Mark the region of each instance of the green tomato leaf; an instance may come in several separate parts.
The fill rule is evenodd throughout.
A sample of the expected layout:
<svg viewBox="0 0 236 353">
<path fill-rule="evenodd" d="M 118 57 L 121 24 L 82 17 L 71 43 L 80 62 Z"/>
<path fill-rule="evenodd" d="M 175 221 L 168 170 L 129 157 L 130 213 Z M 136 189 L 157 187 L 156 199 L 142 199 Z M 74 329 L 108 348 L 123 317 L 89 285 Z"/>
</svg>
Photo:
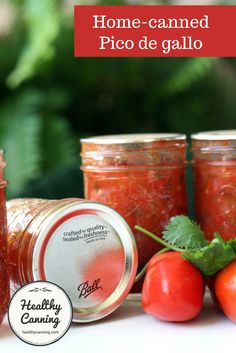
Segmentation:
<svg viewBox="0 0 236 353">
<path fill-rule="evenodd" d="M 198 249 L 207 246 L 208 244 L 204 237 L 204 234 L 199 225 L 195 222 L 187 217 L 188 216 L 180 215 L 171 218 L 169 223 L 167 224 L 163 233 L 163 239 L 170 244 L 181 248 L 190 249 Z"/>
<path fill-rule="evenodd" d="M 184 258 L 191 262 L 195 266 L 206 276 L 211 276 L 223 268 L 227 265 L 233 260 L 235 259 L 236 255 L 231 245 L 223 240 L 218 233 L 215 233 L 214 236 L 215 237 L 210 244 L 200 249 L 188 249 L 183 252 Z"/>
</svg>

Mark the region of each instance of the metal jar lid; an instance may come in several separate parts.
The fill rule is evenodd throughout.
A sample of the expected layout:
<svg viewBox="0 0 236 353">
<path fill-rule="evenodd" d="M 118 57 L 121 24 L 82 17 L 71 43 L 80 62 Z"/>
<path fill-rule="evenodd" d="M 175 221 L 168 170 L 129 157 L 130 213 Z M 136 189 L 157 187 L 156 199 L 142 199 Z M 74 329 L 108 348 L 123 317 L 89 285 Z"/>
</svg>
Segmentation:
<svg viewBox="0 0 236 353">
<path fill-rule="evenodd" d="M 185 140 L 187 135 L 175 133 L 145 133 L 143 134 L 131 134 L 111 135 L 97 136 L 93 137 L 80 139 L 82 143 L 107 144 L 124 144 L 149 143 L 159 141 Z"/>
<path fill-rule="evenodd" d="M 32 271 L 34 280 L 48 280 L 61 286 L 67 293 L 72 301 L 73 309 L 73 322 L 88 322 L 100 319 L 111 313 L 121 304 L 128 294 L 134 281 L 137 269 L 137 251 L 135 241 L 129 227 L 122 217 L 111 208 L 99 203 L 87 201 L 74 201 L 58 209 L 47 218 L 40 230 L 33 252 Z"/>
<path fill-rule="evenodd" d="M 110 171 L 115 168 L 126 167 L 131 167 L 156 166 L 167 162 L 170 163 L 185 163 L 186 136 L 182 134 L 172 133 L 148 133 L 146 134 L 112 135 L 92 137 L 81 140 L 82 146 L 81 152 L 82 162 L 82 170 L 90 171 L 99 168 L 109 168 Z"/>
<path fill-rule="evenodd" d="M 215 131 L 208 131 L 196 133 L 192 134 L 191 137 L 192 140 L 206 140 L 213 141 L 232 140 L 236 140 L 236 130 L 217 130 Z"/>
</svg>

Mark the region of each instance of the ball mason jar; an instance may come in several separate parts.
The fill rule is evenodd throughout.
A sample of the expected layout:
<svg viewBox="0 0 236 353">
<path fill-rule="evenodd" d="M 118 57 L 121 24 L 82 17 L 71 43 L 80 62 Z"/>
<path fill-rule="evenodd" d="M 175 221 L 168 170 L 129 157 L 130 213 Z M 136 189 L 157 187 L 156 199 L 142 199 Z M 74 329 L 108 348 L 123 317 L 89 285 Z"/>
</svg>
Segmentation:
<svg viewBox="0 0 236 353">
<path fill-rule="evenodd" d="M 6 213 L 6 209 L 5 190 L 7 183 L 4 179 L 4 172 L 5 164 L 4 160 L 3 151 L 0 150 L 0 324 L 1 324 L 5 315 L 7 311 L 9 300 L 9 281 L 8 270 L 7 247 L 7 230 Z"/>
<path fill-rule="evenodd" d="M 186 161 L 186 136 L 181 134 L 161 133 L 159 134 L 141 134 L 101 136 L 82 139 L 82 168 L 84 175 L 84 182 L 85 198 L 101 202 L 114 208 L 125 218 L 132 230 L 137 244 L 139 263 L 138 270 L 141 270 L 151 257 L 160 249 L 160 245 L 145 235 L 135 230 L 134 226 L 139 225 L 160 236 L 164 227 L 172 216 L 179 214 L 186 214 L 187 210 L 185 177 Z M 140 292 L 142 285 L 142 280 L 133 287 L 132 292 Z"/>
<path fill-rule="evenodd" d="M 214 232 L 219 232 L 222 237 L 226 240 L 236 237 L 236 130 L 227 130 L 225 131 L 213 131 L 196 133 L 191 136 L 192 142 L 192 151 L 193 157 L 192 164 L 194 180 L 195 207 L 196 219 L 200 224 L 208 240 L 212 239 Z"/>
<path fill-rule="evenodd" d="M 105 205 L 80 199 L 47 200 L 43 199 L 14 199 L 7 202 L 8 231 L 9 265 L 11 284 L 11 288 L 13 292 L 21 286 L 34 281 L 45 280 L 55 283 L 65 290 L 71 300 L 73 308 L 73 322 L 88 322 L 100 319 L 114 311 L 127 296 L 134 281 L 137 269 L 137 254 L 136 245 L 131 231 L 128 225 L 116 211 Z"/>
</svg>

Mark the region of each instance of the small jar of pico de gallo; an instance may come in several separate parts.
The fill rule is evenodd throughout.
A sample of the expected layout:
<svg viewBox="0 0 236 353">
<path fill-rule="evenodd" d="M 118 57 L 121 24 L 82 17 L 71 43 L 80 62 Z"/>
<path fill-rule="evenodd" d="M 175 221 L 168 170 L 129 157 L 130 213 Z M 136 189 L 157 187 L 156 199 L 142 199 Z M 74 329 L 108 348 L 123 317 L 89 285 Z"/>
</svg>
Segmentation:
<svg viewBox="0 0 236 353">
<path fill-rule="evenodd" d="M 154 253 L 160 249 L 160 245 L 148 237 L 135 230 L 134 226 L 139 225 L 159 235 L 172 216 L 187 213 L 186 189 L 185 180 L 186 158 L 186 136 L 181 134 L 161 134 L 141 134 L 101 136 L 82 139 L 82 169 L 84 173 L 84 181 L 85 195 L 87 199 L 98 201 L 111 206 L 125 218 L 132 230 L 137 243 L 140 271 Z M 142 280 L 133 287 L 133 292 L 140 292 L 142 285 Z"/>
<path fill-rule="evenodd" d="M 193 159 L 192 163 L 194 179 L 195 201 L 195 208 L 196 218 L 204 231 L 207 239 L 212 239 L 214 232 L 219 232 L 222 237 L 226 240 L 236 237 L 236 130 L 229 130 L 225 131 L 214 131 L 197 133 L 192 135 L 192 147 Z"/>
<path fill-rule="evenodd" d="M 5 190 L 7 183 L 4 179 L 4 170 L 5 164 L 3 155 L 3 151 L 0 150 L 0 325 L 6 313 L 8 307 L 9 297 L 9 283 L 8 270 L 7 247 L 7 226 L 5 193 Z"/>
<path fill-rule="evenodd" d="M 11 290 L 14 291 L 23 285 L 33 281 L 46 280 L 57 284 L 66 291 L 71 300 L 73 308 L 73 322 L 86 322 L 98 320 L 114 311 L 122 302 L 128 294 L 133 283 L 137 269 L 137 254 L 136 245 L 130 228 L 121 216 L 115 211 L 109 207 L 101 204 L 80 199 L 47 200 L 37 199 L 16 199 L 7 202 L 8 230 L 9 265 L 11 284 Z"/>
</svg>

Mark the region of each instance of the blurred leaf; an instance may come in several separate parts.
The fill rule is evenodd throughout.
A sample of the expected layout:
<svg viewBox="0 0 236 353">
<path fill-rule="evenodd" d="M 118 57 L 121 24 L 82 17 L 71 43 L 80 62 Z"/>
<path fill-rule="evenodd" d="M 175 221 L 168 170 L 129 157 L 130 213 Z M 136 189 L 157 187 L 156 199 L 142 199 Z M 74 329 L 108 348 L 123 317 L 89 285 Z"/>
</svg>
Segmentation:
<svg viewBox="0 0 236 353">
<path fill-rule="evenodd" d="M 43 154 L 42 167 L 44 171 L 51 171 L 63 166 L 67 165 L 75 161 L 76 156 L 75 149 L 76 151 L 76 146 L 75 142 L 71 136 L 70 130 L 68 124 L 66 120 L 59 116 L 45 116 L 43 120 L 44 121 L 42 135 L 42 148 L 44 152 Z"/>
<path fill-rule="evenodd" d="M 54 54 L 54 43 L 59 33 L 60 25 L 60 12 L 57 8 L 61 2 L 60 0 L 23 0 L 19 9 L 24 15 L 26 27 L 28 33 L 28 39 L 24 46 L 15 68 L 9 76 L 7 80 L 8 85 L 12 88 L 19 86 L 23 81 L 30 78 L 35 75 L 43 63 L 53 58 Z"/>
<path fill-rule="evenodd" d="M 10 195 L 22 189 L 28 181 L 40 175 L 40 159 L 41 157 L 39 140 L 40 124 L 39 116 L 36 107 L 39 102 L 39 97 L 35 94 L 18 96 L 14 99 L 7 102 L 0 110 L 0 135 L 1 147 L 4 148 L 6 155 L 5 157 L 7 162 L 6 177 L 9 180 L 8 193 Z"/>
<path fill-rule="evenodd" d="M 82 172 L 77 164 L 73 163 L 72 165 L 65 166 L 51 172 L 45 173 L 43 178 L 34 181 L 28 184 L 27 187 L 20 191 L 20 193 L 14 195 L 14 197 L 36 197 L 50 199 L 56 198 L 77 197 L 82 198 L 84 197 L 83 188 L 83 177 Z"/>
<path fill-rule="evenodd" d="M 212 68 L 213 64 L 216 62 L 217 58 L 201 57 L 194 58 L 184 58 L 181 65 L 177 68 L 170 78 L 165 81 L 162 88 L 162 95 L 174 95 L 186 90 L 191 86 L 198 80 L 204 77 L 208 71 Z"/>
<path fill-rule="evenodd" d="M 1 148 L 5 149 L 7 165 L 6 172 L 6 177 L 9 181 L 8 192 L 8 196 L 19 194 L 21 190 L 25 189 L 29 182 L 38 178 L 47 173 L 68 165 L 75 161 L 75 142 L 72 136 L 68 122 L 62 117 L 57 115 L 56 110 L 56 102 L 57 92 L 52 93 L 32 90 L 22 92 L 12 99 L 8 100 L 0 109 L 0 134 Z M 50 97 L 54 97 L 54 102 L 50 102 Z"/>
</svg>

